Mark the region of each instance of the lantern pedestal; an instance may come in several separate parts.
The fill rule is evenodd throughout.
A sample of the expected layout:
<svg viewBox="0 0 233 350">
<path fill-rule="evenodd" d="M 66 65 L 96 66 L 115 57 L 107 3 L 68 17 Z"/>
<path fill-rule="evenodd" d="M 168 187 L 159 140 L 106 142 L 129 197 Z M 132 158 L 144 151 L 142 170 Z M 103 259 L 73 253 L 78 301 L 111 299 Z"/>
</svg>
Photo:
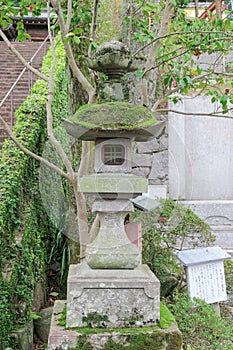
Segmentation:
<svg viewBox="0 0 233 350">
<path fill-rule="evenodd" d="M 138 327 L 155 325 L 160 317 L 160 284 L 158 280 L 150 270 L 147 265 L 140 265 L 133 270 L 124 269 L 122 270 L 92 269 L 84 262 L 77 265 L 71 265 L 69 271 L 67 297 L 67 316 L 66 327 L 85 327 L 85 326 L 106 328 L 117 327 L 129 327 L 134 326 Z"/>
<path fill-rule="evenodd" d="M 112 200 L 100 199 L 94 201 L 93 210 L 99 214 L 100 222 L 100 229 L 98 235 L 94 241 L 86 247 L 86 260 L 89 266 L 94 269 L 134 269 L 139 265 L 141 258 L 138 247 L 129 240 L 125 231 L 124 222 L 126 215 L 134 210 L 132 203 L 128 200 L 120 199 Z"/>
</svg>

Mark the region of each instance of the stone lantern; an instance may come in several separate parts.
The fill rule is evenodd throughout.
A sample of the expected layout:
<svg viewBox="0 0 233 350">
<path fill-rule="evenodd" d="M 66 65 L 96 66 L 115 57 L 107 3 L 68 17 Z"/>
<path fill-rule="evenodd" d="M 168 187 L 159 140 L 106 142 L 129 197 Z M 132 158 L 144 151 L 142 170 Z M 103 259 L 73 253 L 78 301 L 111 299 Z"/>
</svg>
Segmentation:
<svg viewBox="0 0 233 350">
<path fill-rule="evenodd" d="M 124 327 L 132 324 L 137 326 L 150 325 L 155 325 L 159 317 L 160 306 L 159 281 L 146 265 L 140 264 L 140 253 L 136 245 L 130 242 L 125 232 L 124 225 L 125 216 L 134 209 L 131 199 L 147 191 L 147 179 L 131 174 L 132 141 L 142 142 L 159 135 L 164 127 L 164 123 L 157 123 L 152 113 L 142 106 L 135 106 L 116 97 L 123 95 L 121 88 L 121 78 L 126 72 L 135 70 L 127 50 L 122 43 L 114 41 L 99 48 L 97 55 L 91 68 L 105 73 L 108 79 L 106 83 L 115 97 L 114 102 L 108 102 L 85 106 L 80 108 L 71 119 L 62 121 L 69 134 L 79 139 L 95 141 L 95 158 L 94 173 L 81 178 L 79 182 L 79 190 L 85 194 L 94 196 L 93 211 L 99 214 L 100 220 L 100 229 L 98 235 L 91 244 L 87 245 L 85 261 L 77 265 L 71 265 L 68 278 L 67 303 L 67 327 L 76 327 L 85 326 L 94 322 L 94 316 L 101 320 L 104 327 Z"/>
</svg>

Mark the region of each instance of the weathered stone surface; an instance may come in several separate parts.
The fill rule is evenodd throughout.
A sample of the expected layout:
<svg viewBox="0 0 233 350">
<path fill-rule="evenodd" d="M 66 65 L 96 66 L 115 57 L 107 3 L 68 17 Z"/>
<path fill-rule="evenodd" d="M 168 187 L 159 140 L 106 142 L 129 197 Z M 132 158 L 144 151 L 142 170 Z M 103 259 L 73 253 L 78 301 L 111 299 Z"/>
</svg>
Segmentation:
<svg viewBox="0 0 233 350">
<path fill-rule="evenodd" d="M 109 80 L 117 80 L 121 81 L 121 79 L 126 73 L 134 71 L 138 69 L 138 65 L 136 63 L 136 59 L 133 65 L 133 60 L 129 50 L 125 44 L 116 40 L 110 40 L 112 41 L 101 44 L 94 53 L 92 58 L 89 62 L 89 67 L 94 70 L 99 72 L 103 72 L 107 76 Z"/>
<path fill-rule="evenodd" d="M 45 283 L 43 282 L 39 282 L 41 283 L 37 283 L 34 290 L 33 297 L 32 310 L 33 312 L 37 312 L 45 305 L 46 299 L 46 292 Z"/>
<path fill-rule="evenodd" d="M 49 334 L 51 320 L 53 311 L 53 307 L 48 307 L 50 308 L 43 309 L 37 314 L 41 317 L 34 321 L 34 325 L 35 331 L 39 337 L 42 342 L 47 343 Z"/>
<path fill-rule="evenodd" d="M 122 101 L 126 100 L 126 98 L 122 89 L 122 87 L 121 83 L 113 82 L 102 82 L 104 83 L 100 83 L 99 90 L 99 98 L 100 102 L 105 102 Z"/>
<path fill-rule="evenodd" d="M 202 219 L 210 225 L 213 233 L 216 237 L 216 245 L 230 252 L 233 252 L 233 200 L 220 200 L 216 201 L 206 200 L 201 201 L 180 201 L 183 205 L 190 208 Z M 187 241 L 186 247 L 190 247 Z"/>
<path fill-rule="evenodd" d="M 118 200 L 109 200 L 99 199 L 94 202 L 92 210 L 98 212 L 100 220 L 100 229 L 98 235 L 92 243 L 87 246 L 86 251 L 86 260 L 89 266 L 94 269 L 123 269 L 121 268 L 132 269 L 137 267 L 140 261 L 140 253 L 138 249 L 127 237 L 124 226 L 124 221 L 127 214 L 133 211 L 133 204 L 128 200 L 116 199 Z"/>
<path fill-rule="evenodd" d="M 86 263 L 76 265 L 71 265 L 68 278 L 67 303 L 67 327 L 78 327 L 87 325 L 93 321 L 91 315 L 95 314 L 99 316 L 101 321 L 105 327 L 121 327 L 128 326 L 130 321 L 138 321 L 140 326 L 147 325 L 154 325 L 159 320 L 160 310 L 160 292 L 159 294 L 160 284 L 158 280 L 146 265 L 141 265 L 133 270 L 96 270 L 90 269 Z"/>
<path fill-rule="evenodd" d="M 82 177 L 79 182 L 79 191 L 88 194 L 93 194 L 102 193 L 103 197 L 105 192 L 108 195 L 110 193 L 116 193 L 119 199 L 122 195 L 127 194 L 127 198 L 131 198 L 131 195 L 140 194 L 147 191 L 147 180 L 143 178 L 130 174 L 109 174 L 103 173 L 105 174 L 94 174 Z"/>
<path fill-rule="evenodd" d="M 199 200 L 228 200 L 233 198 L 233 183 L 232 179 L 233 169 L 233 159 L 232 155 L 233 143 L 232 132 L 233 134 L 233 122 L 232 118 L 215 118 L 204 115 L 216 111 L 220 111 L 220 106 L 216 103 L 211 103 L 211 98 L 208 96 L 200 96 L 193 99 L 188 98 L 184 98 L 183 102 L 175 106 L 176 110 L 187 113 L 193 113 L 194 115 L 185 116 L 171 113 L 169 115 L 169 181 L 170 197 L 174 199 Z M 203 116 L 195 115 L 195 113 L 200 113 L 200 105 Z"/>
<path fill-rule="evenodd" d="M 13 271 L 13 268 L 12 263 L 7 261 L 8 262 L 4 262 L 2 269 L 2 277 L 4 282 L 6 283 L 10 281 Z"/>
<path fill-rule="evenodd" d="M 107 344 L 109 350 L 110 343 L 116 349 L 117 344 L 119 344 L 119 350 L 124 346 L 128 350 L 132 349 L 149 350 L 182 350 L 182 337 L 180 332 L 175 323 L 171 324 L 169 328 L 165 329 L 160 329 L 158 326 L 145 330 L 141 328 L 130 329 L 124 328 L 120 332 L 118 328 L 117 332 L 113 330 L 104 332 L 103 329 L 100 333 L 96 333 L 96 329 L 93 329 L 93 334 L 89 327 L 87 336 L 82 333 L 82 329 L 77 330 L 65 329 L 64 327 L 58 326 L 58 321 L 62 314 L 65 303 L 64 301 L 56 301 L 54 307 L 49 339 L 48 346 L 48 350 L 75 350 L 82 350 L 87 343 L 89 349 L 97 350 L 101 349 L 105 349 Z"/>
<path fill-rule="evenodd" d="M 74 331 L 68 330 L 64 327 L 62 327 L 58 326 L 59 319 L 61 318 L 64 309 L 67 303 L 63 300 L 58 300 L 56 301 L 55 301 L 53 313 L 51 321 L 49 337 L 48 342 L 48 349 L 46 350 L 68 350 L 75 349 L 77 341 L 77 337 L 78 337 L 80 333 L 78 331 Z"/>
<path fill-rule="evenodd" d="M 167 135 L 164 135 L 160 137 L 162 138 L 156 139 L 154 139 L 150 141 L 139 143 L 137 143 L 137 149 L 138 153 L 142 153 L 145 154 L 149 153 L 149 154 L 166 150 L 168 149 L 168 139 Z"/>
<path fill-rule="evenodd" d="M 147 211 L 151 211 L 155 209 L 156 208 L 160 207 L 161 205 L 160 201 L 154 199 L 149 197 L 146 195 L 141 195 L 143 196 L 139 196 L 132 200 L 134 204 L 134 206 L 140 209 L 140 210 Z"/>
<path fill-rule="evenodd" d="M 100 104 L 92 104 L 86 105 L 78 109 L 74 116 L 72 116 L 71 121 L 75 124 L 86 127 L 92 129 L 100 130 L 109 129 L 109 130 L 113 129 L 118 130 L 118 135 L 123 130 L 143 128 L 148 126 L 153 125 L 157 122 L 153 114 L 145 107 L 141 106 L 137 106 L 127 102 L 108 102 Z"/>
<path fill-rule="evenodd" d="M 153 199 L 162 198 L 166 199 L 167 197 L 167 185 L 149 185 L 148 188 L 148 196 Z"/>
<path fill-rule="evenodd" d="M 132 169 L 131 173 L 137 176 L 144 177 L 144 178 L 148 178 L 149 175 L 151 170 L 151 167 L 136 167 Z"/>
<path fill-rule="evenodd" d="M 13 337 L 15 342 L 17 345 L 17 350 L 32 350 L 33 348 L 33 321 L 29 321 L 25 326 L 26 327 L 21 328 L 13 333 L 12 336 Z"/>
<path fill-rule="evenodd" d="M 132 167 L 151 167 L 153 158 L 154 157 L 150 154 L 141 154 L 137 153 L 133 155 L 132 162 Z"/>
<path fill-rule="evenodd" d="M 154 156 L 152 167 L 149 177 L 149 183 L 152 184 L 164 184 L 167 182 L 168 166 L 168 151 L 164 151 L 162 152 L 156 153 Z"/>
</svg>

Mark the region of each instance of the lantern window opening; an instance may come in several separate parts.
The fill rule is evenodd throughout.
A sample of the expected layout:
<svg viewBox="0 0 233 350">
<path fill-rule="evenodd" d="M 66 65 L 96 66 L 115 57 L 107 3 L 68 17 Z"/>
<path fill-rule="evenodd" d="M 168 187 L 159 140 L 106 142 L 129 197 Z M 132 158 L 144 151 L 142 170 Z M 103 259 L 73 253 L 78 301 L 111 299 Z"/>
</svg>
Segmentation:
<svg viewBox="0 0 233 350">
<path fill-rule="evenodd" d="M 110 165 L 117 166 L 122 165 L 125 161 L 125 148 L 123 145 L 117 144 L 116 145 L 112 144 L 105 144 L 102 148 L 102 161 L 104 164 L 105 165 Z"/>
</svg>

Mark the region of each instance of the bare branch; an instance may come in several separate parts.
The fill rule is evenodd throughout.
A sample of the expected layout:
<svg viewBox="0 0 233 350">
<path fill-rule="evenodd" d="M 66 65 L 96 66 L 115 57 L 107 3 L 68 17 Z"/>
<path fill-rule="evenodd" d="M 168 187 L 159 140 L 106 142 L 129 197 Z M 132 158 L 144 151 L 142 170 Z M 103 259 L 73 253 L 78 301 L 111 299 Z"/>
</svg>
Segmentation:
<svg viewBox="0 0 233 350">
<path fill-rule="evenodd" d="M 156 112 L 161 113 L 169 113 L 167 112 L 178 114 L 189 116 L 205 116 L 221 118 L 229 119 L 233 119 L 233 116 L 229 114 L 223 114 L 223 112 L 221 111 L 217 112 L 209 113 L 185 112 L 173 109 L 157 109 Z M 229 108 L 228 111 L 228 112 L 233 110 L 233 108 Z"/>
<path fill-rule="evenodd" d="M 91 43 L 95 40 L 96 28 L 97 24 L 97 20 L 98 8 L 99 0 L 94 0 L 94 3 L 92 15 L 92 21 L 90 31 L 90 42 L 88 50 L 88 56 L 90 59 L 91 55 Z"/>
<path fill-rule="evenodd" d="M 222 0 L 215 0 L 216 10 L 216 14 L 217 18 L 221 19 L 222 17 Z"/>
<path fill-rule="evenodd" d="M 91 41 L 94 40 L 95 36 L 96 29 L 98 9 L 99 0 L 94 0 L 94 5 L 93 9 L 92 20 L 90 32 L 90 39 Z"/>
<path fill-rule="evenodd" d="M 76 185 L 73 186 L 76 200 L 77 208 L 78 224 L 79 230 L 80 250 L 80 260 L 84 260 L 85 256 L 86 247 L 90 240 L 90 238 L 88 234 L 87 211 L 86 206 L 86 201 L 84 196 L 83 193 L 78 191 L 78 187 L 76 182 Z"/>
<path fill-rule="evenodd" d="M 49 82 L 49 81 L 48 77 L 43 74 L 38 70 L 33 67 L 29 64 L 28 63 L 24 58 L 15 48 L 8 39 L 1 29 L 0 30 L 0 35 L 1 37 L 7 45 L 10 50 L 14 53 L 27 69 L 34 73 L 35 75 L 44 80 L 47 82 Z"/>
<path fill-rule="evenodd" d="M 44 158 L 39 156 L 36 154 L 32 152 L 20 143 L 17 138 L 13 133 L 11 129 L 5 121 L 1 115 L 0 116 L 0 121 L 6 130 L 9 137 L 16 145 L 21 151 L 35 159 L 49 167 L 55 171 L 60 175 L 66 178 L 70 181 L 71 181 L 71 177 L 66 173 L 58 167 Z"/>
<path fill-rule="evenodd" d="M 180 31 L 182 32 L 174 32 L 159 36 L 152 40 L 148 43 L 141 47 L 131 55 L 134 57 L 137 56 L 138 53 L 146 48 L 150 46 L 158 41 L 171 37 L 175 36 L 179 36 L 183 35 L 184 36 L 188 36 L 198 34 L 208 34 L 206 35 L 224 34 L 224 36 L 223 40 L 227 38 L 231 39 L 232 37 L 233 39 L 233 34 L 229 33 L 230 32 L 216 31 L 204 31 L 197 30 L 193 31 L 187 32 Z"/>
<path fill-rule="evenodd" d="M 90 231 L 89 235 L 90 237 L 90 243 L 92 243 L 97 236 L 99 232 L 100 226 L 100 221 L 99 214 L 97 214 L 95 218 L 91 228 Z"/>
<path fill-rule="evenodd" d="M 77 65 L 75 61 L 71 47 L 69 42 L 65 44 L 66 34 L 66 28 L 64 20 L 63 13 L 61 8 L 60 1 L 55 0 L 51 0 L 52 5 L 56 13 L 57 13 L 58 19 L 60 26 L 62 38 L 62 40 L 64 44 L 65 49 L 67 58 L 74 75 L 87 93 L 88 93 L 89 98 L 89 102 L 92 102 L 95 98 L 95 88 L 90 84 Z"/>
<path fill-rule="evenodd" d="M 88 174 L 89 170 L 90 158 L 90 150 L 91 142 L 89 141 L 82 141 L 82 150 L 81 159 L 78 172 L 78 178 L 80 178 Z"/>
<path fill-rule="evenodd" d="M 72 12 L 72 0 L 68 0 L 67 11 L 67 17 L 65 27 L 66 31 L 66 35 L 69 32 L 71 20 Z"/>
<path fill-rule="evenodd" d="M 164 36 L 166 32 L 168 27 L 172 9 L 173 9 L 173 5 L 171 0 L 167 0 L 166 3 L 162 16 L 160 28 L 158 34 L 158 38 Z M 156 41 L 150 50 L 145 67 L 145 71 L 149 71 L 152 65 L 153 65 L 154 59 L 159 48 L 160 44 L 158 41 Z M 146 87 L 147 87 L 148 72 L 147 72 L 142 80 L 142 103 L 143 105 L 148 106 L 148 92 Z"/>
<path fill-rule="evenodd" d="M 48 27 L 50 39 L 50 43 L 52 50 L 53 61 L 50 69 L 49 86 L 48 96 L 46 105 L 47 117 L 47 129 L 48 137 L 50 141 L 55 147 L 64 164 L 66 167 L 68 173 L 74 178 L 74 172 L 70 161 L 69 160 L 60 143 L 55 137 L 53 131 L 53 123 L 52 108 L 52 104 L 54 93 L 54 70 L 56 63 L 56 55 L 54 43 L 51 33 L 50 26 L 50 16 L 48 16 Z M 48 14 L 50 13 L 49 2 L 47 4 Z"/>
</svg>

